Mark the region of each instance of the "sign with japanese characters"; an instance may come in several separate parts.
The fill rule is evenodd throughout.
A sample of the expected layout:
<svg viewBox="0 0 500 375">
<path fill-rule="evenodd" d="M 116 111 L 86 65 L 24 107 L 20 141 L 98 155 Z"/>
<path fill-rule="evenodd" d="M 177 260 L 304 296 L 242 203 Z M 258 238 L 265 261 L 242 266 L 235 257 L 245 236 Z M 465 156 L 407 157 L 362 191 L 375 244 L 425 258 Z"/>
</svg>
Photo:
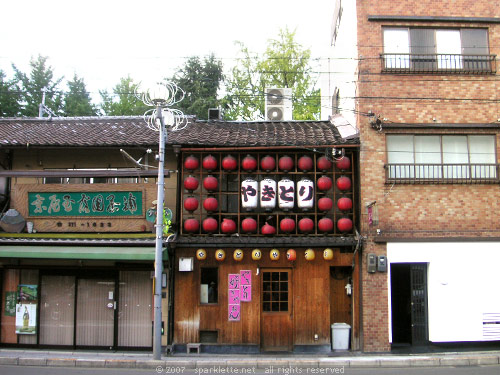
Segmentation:
<svg viewBox="0 0 500 375">
<path fill-rule="evenodd" d="M 125 216 L 143 216 L 143 193 L 140 191 L 119 191 L 117 192 L 32 192 L 28 193 L 29 217 L 57 217 L 61 216 L 76 217 Z"/>
<path fill-rule="evenodd" d="M 228 277 L 228 321 L 240 321 L 241 306 L 240 305 L 240 274 L 229 274 Z"/>
</svg>

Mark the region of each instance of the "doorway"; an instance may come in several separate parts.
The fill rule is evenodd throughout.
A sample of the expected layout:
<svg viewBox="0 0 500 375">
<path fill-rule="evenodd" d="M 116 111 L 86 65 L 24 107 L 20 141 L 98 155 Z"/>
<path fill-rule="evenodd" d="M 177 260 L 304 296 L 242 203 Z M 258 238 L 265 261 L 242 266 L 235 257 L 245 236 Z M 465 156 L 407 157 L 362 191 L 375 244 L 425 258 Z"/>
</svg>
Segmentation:
<svg viewBox="0 0 500 375">
<path fill-rule="evenodd" d="M 291 269 L 269 269 L 261 272 L 261 297 L 261 348 L 265 351 L 291 351 L 293 338 L 292 329 L 292 306 L 291 299 L 292 295 L 291 286 Z"/>
<path fill-rule="evenodd" d="M 392 341 L 393 345 L 404 345 L 419 346 L 428 344 L 428 326 L 427 303 L 427 263 L 393 263 L 390 268 L 391 276 L 391 303 L 392 325 Z"/>
</svg>

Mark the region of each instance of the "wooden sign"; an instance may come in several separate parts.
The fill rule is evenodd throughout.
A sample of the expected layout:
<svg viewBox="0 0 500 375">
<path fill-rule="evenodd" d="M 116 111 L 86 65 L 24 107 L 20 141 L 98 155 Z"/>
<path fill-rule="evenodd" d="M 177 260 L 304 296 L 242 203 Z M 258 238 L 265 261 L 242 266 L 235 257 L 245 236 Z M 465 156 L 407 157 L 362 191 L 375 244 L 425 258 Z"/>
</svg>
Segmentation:
<svg viewBox="0 0 500 375">
<path fill-rule="evenodd" d="M 115 217 L 136 216 L 143 216 L 143 195 L 142 191 L 118 191 L 104 192 L 29 192 L 28 197 L 29 217 L 59 217 L 63 216 L 74 217 L 92 217 L 111 216 Z"/>
</svg>

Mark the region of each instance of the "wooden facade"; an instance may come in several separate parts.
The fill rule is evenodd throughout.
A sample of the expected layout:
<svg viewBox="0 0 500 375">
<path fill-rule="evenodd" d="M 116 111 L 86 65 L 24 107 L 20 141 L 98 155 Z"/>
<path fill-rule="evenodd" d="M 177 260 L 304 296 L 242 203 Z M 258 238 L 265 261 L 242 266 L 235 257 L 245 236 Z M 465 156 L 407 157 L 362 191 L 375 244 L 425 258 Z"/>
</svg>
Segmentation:
<svg viewBox="0 0 500 375">
<path fill-rule="evenodd" d="M 344 218 L 357 223 L 357 155 L 354 148 L 347 147 L 342 151 L 349 164 L 341 166 L 331 154 L 328 169 L 319 168 L 320 160 L 329 151 L 316 152 L 305 149 L 276 149 L 272 150 L 250 149 L 183 149 L 181 155 L 182 166 L 179 210 L 182 226 L 177 240 L 173 265 L 174 281 L 174 308 L 172 344 L 177 351 L 186 351 L 190 344 L 201 344 L 204 352 L 244 352 L 280 351 L 313 352 L 331 350 L 331 326 L 335 323 L 348 323 L 351 329 L 350 349 L 359 348 L 359 244 L 355 237 L 355 229 L 341 230 L 338 221 Z M 260 204 L 250 208 L 243 205 L 248 189 L 248 179 L 256 182 L 289 180 L 296 189 L 292 194 L 298 200 L 299 194 L 298 182 L 307 179 L 314 183 L 311 194 L 314 204 L 306 209 L 298 207 L 297 200 L 293 208 L 283 209 L 277 202 L 274 208 L 263 208 Z M 251 301 L 242 301 L 234 308 L 232 277 L 247 271 L 251 276 Z M 298 224 L 304 217 L 310 219 L 314 226 L 308 231 L 302 231 Z M 211 282 L 217 286 L 216 298 L 211 300 L 204 295 Z M 319 208 L 317 203 L 320 198 L 330 199 L 334 205 L 325 211 Z M 330 219 L 335 225 L 328 231 L 320 230 L 320 220 L 324 218 Z M 352 201 L 352 207 L 346 210 L 338 208 L 337 201 L 344 197 Z M 256 224 L 256 229 L 249 232 L 244 230 L 243 222 L 250 217 Z M 207 189 L 204 185 L 205 179 L 214 177 L 219 182 L 215 189 Z M 224 231 L 222 223 L 227 219 L 233 221 L 236 228 L 231 232 Z M 275 166 L 266 170 L 262 164 L 263 158 L 274 159 Z M 275 226 L 276 232 L 272 235 L 263 234 L 263 227 L 268 224 Z M 285 171 L 279 166 L 281 158 L 288 158 L 292 166 Z M 218 202 L 217 208 L 210 210 L 203 204 L 209 198 Z M 299 160 L 305 157 L 311 160 L 310 168 L 299 168 Z M 320 189 L 317 184 L 325 177 L 331 181 L 331 187 Z M 286 230 L 280 225 L 284 219 L 293 221 L 295 228 Z M 216 228 L 209 230 L 203 225 L 207 219 L 216 223 Z M 347 189 L 336 182 L 346 178 L 352 183 Z M 198 222 L 195 231 L 184 225 L 189 220 Z M 224 169 L 224 161 L 233 158 L 232 168 Z M 253 158 L 255 167 L 245 168 L 245 162 Z M 206 169 L 203 160 L 212 158 L 212 166 Z M 197 158 L 196 167 L 186 168 L 188 158 L 190 163 Z M 186 261 L 194 267 L 183 270 L 180 266 Z M 183 203 L 198 201 L 192 210 Z M 256 194 L 262 199 L 262 188 L 258 186 Z M 325 250 L 332 251 L 333 257 L 324 256 Z M 260 252 L 260 257 L 253 257 L 255 251 Z M 294 253 L 290 258 L 286 255 L 289 250 Z M 193 178 L 198 182 L 191 185 Z"/>
<path fill-rule="evenodd" d="M 296 347 L 314 345 L 329 346 L 331 338 L 331 324 L 340 322 L 350 324 L 356 331 L 358 323 L 355 314 L 356 305 L 354 301 L 358 296 L 354 293 L 348 297 L 345 286 L 357 281 L 358 257 L 351 252 L 341 252 L 340 248 L 334 248 L 334 255 L 332 261 L 323 259 L 324 248 L 312 248 L 315 252 L 315 259 L 311 261 L 306 260 L 304 254 L 307 248 L 295 248 L 298 258 L 294 261 L 289 261 L 286 256 L 287 248 L 277 248 L 280 252 L 280 259 L 275 261 L 270 258 L 271 248 L 262 248 L 262 258 L 258 261 L 251 259 L 252 248 L 242 248 L 244 255 L 242 261 L 234 261 L 233 256 L 234 248 L 225 248 L 226 256 L 225 261 L 217 261 L 215 255 L 216 248 L 207 249 L 207 260 L 196 260 L 196 248 L 177 248 L 175 263 L 174 344 L 183 344 L 204 342 L 199 333 L 208 332 L 217 332 L 207 344 L 247 346 L 257 350 L 292 350 Z M 288 302 L 288 312 L 263 312 L 263 273 L 289 271 Z M 228 274 L 237 274 L 243 270 L 250 270 L 252 275 L 252 301 L 241 303 L 241 316 L 238 322 L 228 321 Z M 218 278 L 218 303 L 200 303 L 200 277 L 202 268 L 217 268 Z M 194 266 L 192 272 L 180 272 L 178 266 L 180 257 L 194 257 Z"/>
</svg>

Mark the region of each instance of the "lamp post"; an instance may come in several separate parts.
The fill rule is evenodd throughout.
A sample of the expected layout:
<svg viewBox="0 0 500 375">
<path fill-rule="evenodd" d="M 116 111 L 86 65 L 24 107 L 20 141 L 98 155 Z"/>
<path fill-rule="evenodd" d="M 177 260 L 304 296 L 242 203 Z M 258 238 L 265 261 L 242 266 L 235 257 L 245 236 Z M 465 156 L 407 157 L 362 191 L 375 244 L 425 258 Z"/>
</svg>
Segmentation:
<svg viewBox="0 0 500 375">
<path fill-rule="evenodd" d="M 164 170 L 165 146 L 168 138 L 167 127 L 174 131 L 184 128 L 187 124 L 186 120 L 181 111 L 169 107 L 181 101 L 184 97 L 184 91 L 173 83 L 160 83 L 148 89 L 140 95 L 140 98 L 145 104 L 154 108 L 145 113 L 144 118 L 150 129 L 159 132 L 159 141 L 157 191 L 157 207 L 155 248 L 154 279 L 154 310 L 153 333 L 153 360 L 161 360 L 161 354 L 162 294 L 163 254 L 163 234 L 164 224 L 163 220 L 164 202 Z"/>
</svg>

